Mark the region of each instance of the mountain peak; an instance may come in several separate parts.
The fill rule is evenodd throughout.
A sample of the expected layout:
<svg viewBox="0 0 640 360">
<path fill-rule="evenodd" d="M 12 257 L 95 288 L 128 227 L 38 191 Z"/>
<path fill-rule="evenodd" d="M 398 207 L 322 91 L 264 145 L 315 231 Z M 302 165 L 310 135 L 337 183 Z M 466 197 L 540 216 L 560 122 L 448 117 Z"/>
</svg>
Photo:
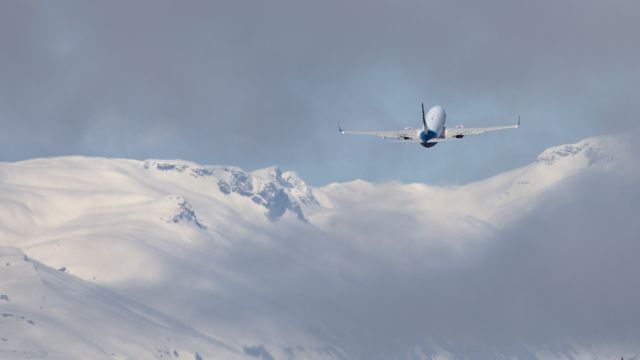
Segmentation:
<svg viewBox="0 0 640 360">
<path fill-rule="evenodd" d="M 250 173 L 255 177 L 259 177 L 272 179 L 276 180 L 281 178 L 282 174 L 282 170 L 279 167 L 275 166 L 271 166 L 255 170 Z"/>
<path fill-rule="evenodd" d="M 249 198 L 252 202 L 263 207 L 268 218 L 273 221 L 279 219 L 288 211 L 295 215 L 299 220 L 307 221 L 302 207 L 310 206 L 317 203 L 310 188 L 293 172 L 283 172 L 280 168 L 273 166 L 249 172 L 234 166 L 205 166 L 189 162 L 177 160 L 168 161 L 160 160 L 148 160 L 143 162 L 143 169 L 151 171 L 156 171 L 177 174 L 203 179 L 203 181 L 214 181 L 220 192 L 227 195 L 234 194 Z"/>
<path fill-rule="evenodd" d="M 624 153 L 620 148 L 622 146 L 618 138 L 611 136 L 605 136 L 601 137 L 596 137 L 588 138 L 573 144 L 568 144 L 551 147 L 543 151 L 536 159 L 537 164 L 554 165 L 570 161 L 578 160 L 579 163 L 584 163 L 588 166 L 611 163 L 620 155 Z"/>
</svg>

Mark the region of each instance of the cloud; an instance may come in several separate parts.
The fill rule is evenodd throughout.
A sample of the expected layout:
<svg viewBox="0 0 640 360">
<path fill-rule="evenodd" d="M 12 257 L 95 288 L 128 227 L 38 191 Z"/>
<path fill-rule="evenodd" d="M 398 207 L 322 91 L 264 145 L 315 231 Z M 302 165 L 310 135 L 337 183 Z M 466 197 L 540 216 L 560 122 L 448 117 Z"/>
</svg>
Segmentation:
<svg viewBox="0 0 640 360">
<path fill-rule="evenodd" d="M 639 171 L 634 164 L 624 162 L 612 170 L 581 173 L 546 190 L 539 199 L 530 199 L 535 208 L 524 217 L 497 231 L 475 236 L 442 229 L 442 220 L 423 214 L 419 222 L 399 209 L 395 211 L 377 211 L 377 197 L 364 198 L 359 208 L 344 208 L 326 228 L 280 224 L 272 229 L 260 229 L 267 244 L 248 243 L 232 249 L 220 265 L 226 269 L 234 269 L 235 280 L 222 286 L 234 299 L 233 303 L 198 304 L 201 310 L 219 321 L 228 322 L 228 329 L 247 336 L 246 325 L 260 319 L 263 341 L 286 342 L 288 334 L 306 332 L 325 342 L 363 358 L 401 358 L 416 347 L 431 355 L 444 350 L 459 357 L 494 358 L 499 354 L 532 357 L 535 351 L 547 351 L 556 355 L 587 351 L 596 357 L 598 347 L 610 347 L 614 354 L 638 348 L 640 312 L 635 304 L 640 303 L 640 293 L 636 285 L 639 224 L 634 219 L 640 211 L 640 194 L 637 189 Z M 375 187 L 373 191 L 393 203 L 402 197 L 401 184 Z M 464 252 L 456 251 L 461 242 Z"/>
<path fill-rule="evenodd" d="M 184 158 L 204 163 L 229 163 L 251 168 L 275 165 L 296 169 L 313 184 L 363 177 L 367 179 L 462 183 L 526 163 L 528 159 L 549 145 L 574 141 L 587 136 L 635 127 L 638 112 L 634 107 L 640 50 L 635 40 L 637 3 L 628 1 L 608 5 L 597 1 L 542 2 L 519 4 L 495 0 L 480 5 L 469 1 L 447 2 L 388 1 L 303 3 L 283 0 L 265 4 L 258 2 L 110 2 L 92 7 L 68 1 L 45 5 L 26 2 L 5 3 L 1 13 L 3 54 L 0 60 L 3 82 L 0 88 L 3 161 L 62 154 L 83 154 L 143 158 Z M 428 152 L 413 147 L 379 143 L 373 140 L 338 137 L 334 127 L 336 119 L 353 128 L 382 129 L 419 125 L 419 101 L 442 104 L 448 109 L 449 122 L 477 126 L 509 122 L 520 112 L 525 124 L 521 131 L 439 146 Z M 127 121 L 114 120 L 109 127 L 95 124 L 105 111 L 119 114 Z M 97 126 L 105 137 L 93 136 Z"/>
</svg>

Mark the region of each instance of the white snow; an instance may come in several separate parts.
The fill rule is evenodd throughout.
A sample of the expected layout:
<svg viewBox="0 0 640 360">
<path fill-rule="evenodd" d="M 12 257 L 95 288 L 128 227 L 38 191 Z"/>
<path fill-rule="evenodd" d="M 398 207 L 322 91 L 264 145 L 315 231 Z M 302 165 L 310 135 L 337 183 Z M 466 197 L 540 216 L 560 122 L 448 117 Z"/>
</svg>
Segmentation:
<svg viewBox="0 0 640 360">
<path fill-rule="evenodd" d="M 231 166 L 205 166 L 181 160 L 135 160 L 77 157 L 47 158 L 0 164 L 0 293 L 10 300 L 0 300 L 0 358 L 97 358 L 195 358 L 197 354 L 204 359 L 249 358 L 288 358 L 315 359 L 350 358 L 348 347 L 329 336 L 306 330 L 309 324 L 300 324 L 294 313 L 305 309 L 279 309 L 276 289 L 311 273 L 310 281 L 347 281 L 345 273 L 363 271 L 344 261 L 342 251 L 369 257 L 389 266 L 409 267 L 420 261 L 436 268 L 465 253 L 468 248 L 490 241 L 492 235 L 528 214 L 550 189 L 584 173 L 609 171 L 627 160 L 628 152 L 615 137 L 590 138 L 579 143 L 547 149 L 533 164 L 463 186 L 436 186 L 393 183 L 373 184 L 360 180 L 312 188 L 294 173 L 273 167 L 250 172 Z M 449 349 L 430 354 L 432 358 L 453 358 Z M 261 271 L 265 269 L 280 269 L 277 275 Z M 261 291 L 271 285 L 275 290 Z"/>
</svg>

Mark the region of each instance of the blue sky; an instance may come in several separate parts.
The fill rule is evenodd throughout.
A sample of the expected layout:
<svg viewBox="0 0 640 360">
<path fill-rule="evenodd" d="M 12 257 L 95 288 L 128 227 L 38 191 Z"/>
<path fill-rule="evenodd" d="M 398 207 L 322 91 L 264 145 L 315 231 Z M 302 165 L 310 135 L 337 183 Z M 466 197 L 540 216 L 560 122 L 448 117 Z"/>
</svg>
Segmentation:
<svg viewBox="0 0 640 360">
<path fill-rule="evenodd" d="M 311 2 L 229 2 L 116 1 L 98 4 L 66 1 L 45 4 L 31 1 L 11 1 L 0 4 L 0 69 L 3 79 L 0 85 L 0 161 L 13 161 L 43 156 L 78 155 L 136 158 L 179 158 L 209 164 L 231 164 L 251 169 L 275 165 L 297 172 L 312 185 L 355 179 L 453 184 L 479 179 L 531 162 L 543 148 L 600 134 L 620 132 L 636 127 L 635 95 L 640 84 L 640 45 L 636 42 L 638 2 L 548 1 L 525 3 L 502 1 L 387 1 Z M 373 139 L 339 137 L 335 129 L 336 120 L 353 129 L 391 129 L 420 125 L 420 103 L 441 105 L 448 111 L 448 125 L 485 126 L 511 123 L 521 113 L 524 126 L 517 131 L 488 135 L 427 150 L 415 145 L 390 144 Z"/>
</svg>

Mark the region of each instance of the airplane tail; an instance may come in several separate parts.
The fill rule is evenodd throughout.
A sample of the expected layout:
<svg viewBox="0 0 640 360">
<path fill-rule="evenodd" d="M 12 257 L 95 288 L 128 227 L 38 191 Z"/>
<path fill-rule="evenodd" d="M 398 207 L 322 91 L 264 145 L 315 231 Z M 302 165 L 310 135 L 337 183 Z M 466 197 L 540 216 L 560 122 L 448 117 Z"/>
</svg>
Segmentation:
<svg viewBox="0 0 640 360">
<path fill-rule="evenodd" d="M 424 103 L 423 102 L 421 103 L 422 109 L 422 121 L 423 123 L 424 131 L 428 131 L 429 130 L 426 122 L 426 116 L 424 107 Z"/>
</svg>

